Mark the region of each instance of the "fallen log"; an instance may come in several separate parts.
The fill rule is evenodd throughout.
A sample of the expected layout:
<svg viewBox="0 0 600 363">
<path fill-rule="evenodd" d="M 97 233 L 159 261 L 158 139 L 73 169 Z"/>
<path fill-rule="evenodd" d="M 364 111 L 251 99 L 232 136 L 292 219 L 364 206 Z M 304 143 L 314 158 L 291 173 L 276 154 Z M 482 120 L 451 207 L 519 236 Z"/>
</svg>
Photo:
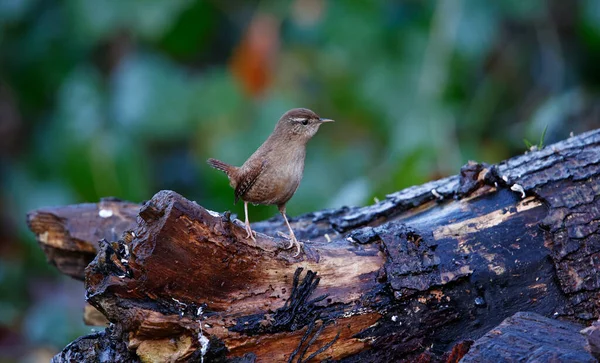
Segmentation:
<svg viewBox="0 0 600 363">
<path fill-rule="evenodd" d="M 289 243 L 275 235 L 286 230 L 280 217 L 252 225 L 258 233 L 256 241 L 246 240 L 242 223 L 225 214 L 214 213 L 170 191 L 161 191 L 141 207 L 136 224 L 124 226 L 121 238 L 105 238 L 85 272 L 87 300 L 111 322 L 111 328 L 91 338 L 80 338 L 54 359 L 65 362 L 70 349 L 106 350 L 127 348 L 133 358 L 145 361 L 225 360 L 276 361 L 344 360 L 349 362 L 409 360 L 425 353 L 435 361 L 466 340 L 475 340 L 518 311 L 531 311 L 545 316 L 589 324 L 600 315 L 600 222 L 600 129 L 494 165 L 468 163 L 459 175 L 402 190 L 371 206 L 320 211 L 294 218 L 291 224 L 300 240 L 305 241 L 305 253 L 294 259 L 293 252 L 282 248 Z M 43 226 L 37 226 L 36 234 L 44 250 L 47 242 Z M 40 214 L 33 212 L 28 219 L 32 227 Z M 47 254 L 51 262 L 62 265 L 53 260 L 57 254 Z"/>
</svg>

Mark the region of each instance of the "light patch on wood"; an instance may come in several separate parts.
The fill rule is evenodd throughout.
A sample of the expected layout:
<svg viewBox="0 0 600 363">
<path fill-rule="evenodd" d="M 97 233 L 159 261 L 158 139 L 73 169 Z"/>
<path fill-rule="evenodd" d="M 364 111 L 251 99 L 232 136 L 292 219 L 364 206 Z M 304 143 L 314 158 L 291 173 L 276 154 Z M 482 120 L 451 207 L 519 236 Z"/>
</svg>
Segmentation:
<svg viewBox="0 0 600 363">
<path fill-rule="evenodd" d="M 70 240 L 65 234 L 61 232 L 57 232 L 55 228 L 48 228 L 50 229 L 38 235 L 38 241 L 43 244 L 52 247 L 59 249 L 66 250 L 73 250 L 73 246 L 70 246 Z M 83 248 L 80 250 L 87 253 L 87 249 Z"/>
<path fill-rule="evenodd" d="M 469 255 L 475 252 L 472 245 L 469 244 L 468 241 L 461 238 L 458 238 L 458 251 L 463 254 L 465 255 Z"/>
<path fill-rule="evenodd" d="M 470 275 L 473 271 L 469 265 L 463 265 L 457 270 L 459 271 L 447 271 L 443 272 L 440 274 L 442 283 L 447 283 L 455 280 L 460 277 Z"/>
<path fill-rule="evenodd" d="M 348 302 L 358 300 L 365 291 L 365 282 L 361 280 L 361 276 L 367 274 L 377 272 L 384 263 L 384 258 L 382 254 L 378 253 L 371 256 L 364 255 L 360 256 L 346 250 L 341 250 L 340 253 L 333 256 L 323 256 L 319 263 L 308 263 L 304 266 L 306 270 L 318 271 L 318 275 L 321 279 L 315 295 L 321 294 L 323 290 L 327 290 L 334 289 L 339 290 L 341 287 L 345 292 L 344 296 L 329 295 L 332 301 Z"/>
<path fill-rule="evenodd" d="M 143 363 L 175 362 L 189 357 L 195 350 L 192 339 L 189 335 L 181 335 L 174 338 L 157 339 L 140 341 L 135 352 Z"/>
<path fill-rule="evenodd" d="M 483 257 L 486 261 L 491 263 L 494 259 L 494 257 L 495 255 L 487 253 L 480 253 L 481 257 Z"/>
<path fill-rule="evenodd" d="M 299 264 L 284 265 L 278 260 L 264 261 L 272 266 L 263 265 L 264 276 L 261 280 L 261 284 L 254 286 L 252 291 L 263 291 L 268 287 L 272 294 L 281 292 L 278 299 L 271 299 L 265 303 L 265 299 L 261 298 L 256 301 L 261 306 L 253 306 L 252 296 L 240 297 L 240 304 L 246 305 L 243 313 L 254 313 L 258 311 L 273 310 L 282 307 L 292 292 L 292 278 L 297 268 L 302 267 L 304 271 L 300 277 L 301 281 L 308 270 L 317 272 L 320 279 L 319 285 L 313 295 L 318 296 L 326 293 L 332 302 L 348 303 L 359 299 L 370 284 L 376 285 L 376 279 L 366 280 L 364 276 L 379 271 L 385 259 L 382 253 L 373 251 L 372 255 L 357 255 L 350 249 L 341 247 L 338 249 L 325 249 L 320 252 L 320 262 L 309 261 Z M 238 305 L 235 309 L 241 309 Z"/>
<path fill-rule="evenodd" d="M 493 272 L 497 275 L 501 275 L 505 273 L 506 271 L 505 267 L 500 265 L 488 264 L 488 269 Z"/>
<path fill-rule="evenodd" d="M 96 251 L 94 245 L 69 236 L 65 234 L 63 229 L 55 225 L 48 225 L 45 231 L 36 235 L 38 242 L 47 246 L 66 251 L 74 251 L 82 253 L 88 252 L 95 253 Z"/>
<path fill-rule="evenodd" d="M 533 197 L 529 197 L 524 199 L 516 205 L 516 212 L 507 212 L 503 209 L 494 211 L 485 215 L 479 216 L 456 223 L 443 226 L 433 231 L 433 235 L 435 239 L 440 239 L 446 237 L 455 237 L 463 235 L 467 235 L 496 226 L 512 218 L 515 214 L 535 208 L 542 205 L 542 203 Z"/>
<path fill-rule="evenodd" d="M 109 325 L 109 322 L 105 316 L 98 310 L 87 302 L 84 308 L 84 314 L 83 319 L 85 324 L 89 326 L 103 326 L 105 327 Z"/>
<path fill-rule="evenodd" d="M 584 282 L 580 275 L 572 268 L 568 268 L 568 275 L 570 278 L 574 286 L 569 290 L 571 291 L 579 291 L 581 288 Z"/>
<path fill-rule="evenodd" d="M 541 290 L 547 291 L 547 285 L 544 283 L 539 283 L 541 284 L 536 284 L 529 287 L 527 288 L 534 290 L 543 289 Z"/>
<path fill-rule="evenodd" d="M 38 241 L 46 245 L 48 245 L 56 247 L 53 242 L 55 242 L 49 238 L 50 234 L 50 232 L 49 231 L 45 231 L 37 236 L 38 237 Z"/>
</svg>

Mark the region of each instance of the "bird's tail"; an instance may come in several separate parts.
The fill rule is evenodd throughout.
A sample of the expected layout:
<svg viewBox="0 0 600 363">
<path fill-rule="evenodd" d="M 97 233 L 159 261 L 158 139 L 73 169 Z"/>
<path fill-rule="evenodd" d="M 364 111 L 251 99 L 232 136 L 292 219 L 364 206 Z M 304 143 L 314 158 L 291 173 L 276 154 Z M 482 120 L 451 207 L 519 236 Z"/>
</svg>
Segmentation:
<svg viewBox="0 0 600 363">
<path fill-rule="evenodd" d="M 206 161 L 210 166 L 214 168 L 222 171 L 226 173 L 228 176 L 232 174 L 236 167 L 233 166 L 216 159 L 210 158 Z"/>
</svg>

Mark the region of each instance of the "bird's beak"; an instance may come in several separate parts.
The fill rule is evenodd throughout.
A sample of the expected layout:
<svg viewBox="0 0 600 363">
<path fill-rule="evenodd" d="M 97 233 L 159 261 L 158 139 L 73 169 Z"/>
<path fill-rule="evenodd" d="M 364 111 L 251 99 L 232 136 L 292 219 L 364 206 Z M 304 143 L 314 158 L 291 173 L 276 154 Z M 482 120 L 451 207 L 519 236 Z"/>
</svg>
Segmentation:
<svg viewBox="0 0 600 363">
<path fill-rule="evenodd" d="M 333 122 L 335 121 L 331 119 L 321 118 L 319 120 L 320 123 Z"/>
</svg>

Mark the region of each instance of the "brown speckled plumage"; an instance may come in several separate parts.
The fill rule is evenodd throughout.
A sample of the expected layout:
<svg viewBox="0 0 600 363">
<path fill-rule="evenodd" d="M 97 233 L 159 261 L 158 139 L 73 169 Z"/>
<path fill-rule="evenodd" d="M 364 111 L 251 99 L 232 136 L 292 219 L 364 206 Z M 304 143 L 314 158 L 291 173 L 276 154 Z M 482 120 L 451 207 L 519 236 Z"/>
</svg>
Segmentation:
<svg viewBox="0 0 600 363">
<path fill-rule="evenodd" d="M 235 203 L 241 198 L 245 203 L 246 225 L 249 238 L 254 238 L 253 233 L 250 228 L 247 211 L 247 203 L 271 205 L 277 205 L 290 231 L 291 246 L 297 245 L 300 252 L 300 245 L 297 241 L 285 215 L 285 206 L 297 190 L 303 175 L 304 163 L 306 152 L 306 144 L 316 133 L 320 125 L 325 122 L 333 122 L 328 119 L 322 119 L 309 109 L 297 108 L 287 112 L 281 117 L 272 133 L 267 139 L 248 159 L 240 168 L 227 164 L 215 159 L 208 159 L 208 163 L 214 168 L 224 171 L 228 176 L 230 184 L 235 191 Z"/>
</svg>

